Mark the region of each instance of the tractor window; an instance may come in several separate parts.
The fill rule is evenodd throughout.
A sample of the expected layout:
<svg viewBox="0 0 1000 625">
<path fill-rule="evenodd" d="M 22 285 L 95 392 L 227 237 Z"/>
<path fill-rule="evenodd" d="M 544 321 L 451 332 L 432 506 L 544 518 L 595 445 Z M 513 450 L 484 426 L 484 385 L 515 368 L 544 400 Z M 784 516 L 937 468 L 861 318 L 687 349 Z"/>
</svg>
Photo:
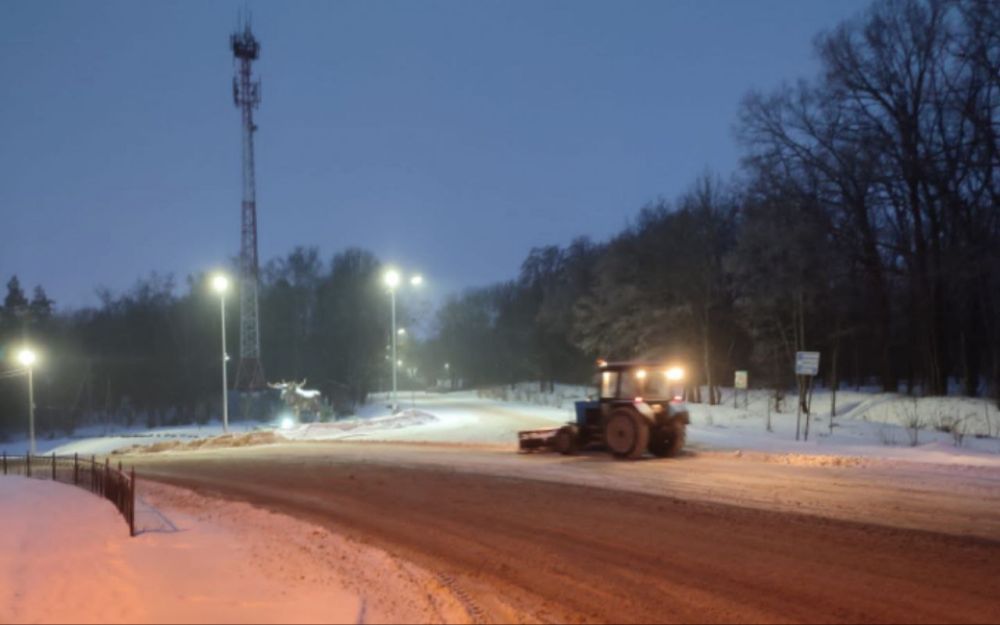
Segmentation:
<svg viewBox="0 0 1000 625">
<path fill-rule="evenodd" d="M 637 376 L 635 371 L 624 371 L 622 377 L 619 398 L 631 399 L 643 395 L 644 379 L 641 379 Z"/>
<path fill-rule="evenodd" d="M 651 373 L 646 381 L 643 395 L 650 398 L 663 399 L 672 397 L 671 388 L 672 385 L 660 371 L 656 371 L 655 373 Z"/>
<path fill-rule="evenodd" d="M 612 398 L 616 397 L 616 393 L 619 373 L 615 371 L 603 371 L 601 374 L 600 398 Z"/>
</svg>

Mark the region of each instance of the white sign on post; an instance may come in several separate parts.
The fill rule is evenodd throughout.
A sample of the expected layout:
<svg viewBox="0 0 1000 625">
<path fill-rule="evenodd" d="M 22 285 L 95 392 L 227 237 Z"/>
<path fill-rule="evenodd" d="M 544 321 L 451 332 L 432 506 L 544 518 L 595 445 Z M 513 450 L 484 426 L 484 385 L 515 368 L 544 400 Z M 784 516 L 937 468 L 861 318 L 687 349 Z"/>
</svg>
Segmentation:
<svg viewBox="0 0 1000 625">
<path fill-rule="evenodd" d="M 796 360 L 795 371 L 796 375 L 801 375 L 814 376 L 818 374 L 820 359 L 820 352 L 796 352 Z"/>
<path fill-rule="evenodd" d="M 740 390 L 744 390 L 748 388 L 748 372 L 744 370 L 739 370 L 735 372 L 735 388 Z"/>
</svg>

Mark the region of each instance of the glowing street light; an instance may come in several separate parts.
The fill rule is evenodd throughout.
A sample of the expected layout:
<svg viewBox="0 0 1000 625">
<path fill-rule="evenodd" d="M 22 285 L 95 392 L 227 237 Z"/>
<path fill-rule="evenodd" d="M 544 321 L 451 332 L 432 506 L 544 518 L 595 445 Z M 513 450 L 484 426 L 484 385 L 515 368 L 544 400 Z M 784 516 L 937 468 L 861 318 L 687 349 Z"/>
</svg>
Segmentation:
<svg viewBox="0 0 1000 625">
<path fill-rule="evenodd" d="M 29 348 L 23 348 L 18 352 L 17 357 L 19 363 L 25 367 L 32 367 L 37 361 L 37 356 L 35 352 Z"/>
<path fill-rule="evenodd" d="M 216 274 L 212 279 L 212 287 L 219 295 L 224 294 L 228 290 L 230 282 L 227 276 L 223 274 Z"/>
<path fill-rule="evenodd" d="M 389 269 L 384 275 L 384 281 L 387 286 L 391 289 L 395 289 L 400 284 L 401 278 L 399 273 L 395 270 Z"/>
<path fill-rule="evenodd" d="M 33 367 L 37 361 L 37 354 L 29 347 L 24 347 L 17 352 L 16 358 L 18 362 L 27 369 L 28 383 L 29 419 L 29 451 L 30 455 L 34 455 L 36 451 L 34 420 L 35 406 L 33 395 Z"/>
<path fill-rule="evenodd" d="M 391 302 L 392 352 L 390 362 L 398 364 L 392 368 L 392 410 L 395 411 L 397 406 L 398 378 L 398 368 L 402 365 L 397 355 L 397 337 L 405 334 L 405 329 L 396 330 L 396 307 L 395 300 L 396 290 L 402 282 L 402 277 L 399 271 L 395 269 L 388 269 L 383 275 L 383 282 L 388 288 Z M 423 283 L 423 276 L 415 273 L 409 280 L 411 287 L 420 287 Z"/>
<path fill-rule="evenodd" d="M 221 319 L 222 371 L 222 388 L 223 422 L 224 432 L 228 432 L 228 396 L 227 365 L 228 357 L 226 347 L 225 299 L 225 295 L 229 288 L 230 282 L 226 274 L 218 273 L 211 279 L 212 289 L 219 295 L 220 301 Z"/>
</svg>

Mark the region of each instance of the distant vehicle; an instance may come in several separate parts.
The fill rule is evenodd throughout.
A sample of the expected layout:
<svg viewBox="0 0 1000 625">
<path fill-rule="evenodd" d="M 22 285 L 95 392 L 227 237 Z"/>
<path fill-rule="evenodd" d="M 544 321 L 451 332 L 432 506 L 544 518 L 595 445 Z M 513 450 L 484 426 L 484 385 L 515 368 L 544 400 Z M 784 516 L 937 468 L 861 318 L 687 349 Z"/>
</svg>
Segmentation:
<svg viewBox="0 0 1000 625">
<path fill-rule="evenodd" d="M 561 427 L 522 431 L 518 433 L 520 451 L 551 449 L 564 454 L 572 454 L 589 447 L 603 447 L 618 458 L 637 459 L 647 451 L 658 457 L 677 456 L 684 446 L 689 415 L 683 396 L 684 369 L 680 367 L 646 362 L 622 362 L 610 363 L 599 361 L 600 376 L 597 400 L 576 402 L 576 421 Z"/>
</svg>

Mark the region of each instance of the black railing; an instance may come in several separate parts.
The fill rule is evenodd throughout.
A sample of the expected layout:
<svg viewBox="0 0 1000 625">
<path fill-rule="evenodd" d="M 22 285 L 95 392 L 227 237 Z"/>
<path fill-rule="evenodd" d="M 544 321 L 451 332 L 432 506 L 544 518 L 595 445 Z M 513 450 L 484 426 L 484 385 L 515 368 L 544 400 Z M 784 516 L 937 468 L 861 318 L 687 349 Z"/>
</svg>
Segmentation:
<svg viewBox="0 0 1000 625">
<path fill-rule="evenodd" d="M 116 469 L 110 465 L 110 460 L 106 458 L 103 464 L 98 462 L 94 456 L 80 460 L 78 453 L 71 456 L 58 456 L 54 454 L 43 456 L 26 454 L 22 456 L 8 456 L 4 451 L 0 456 L 0 463 L 3 475 L 16 474 L 43 479 L 49 478 L 53 480 L 81 487 L 112 502 L 128 524 L 131 537 L 135 535 L 135 469 L 125 472 L 120 461 Z"/>
</svg>

